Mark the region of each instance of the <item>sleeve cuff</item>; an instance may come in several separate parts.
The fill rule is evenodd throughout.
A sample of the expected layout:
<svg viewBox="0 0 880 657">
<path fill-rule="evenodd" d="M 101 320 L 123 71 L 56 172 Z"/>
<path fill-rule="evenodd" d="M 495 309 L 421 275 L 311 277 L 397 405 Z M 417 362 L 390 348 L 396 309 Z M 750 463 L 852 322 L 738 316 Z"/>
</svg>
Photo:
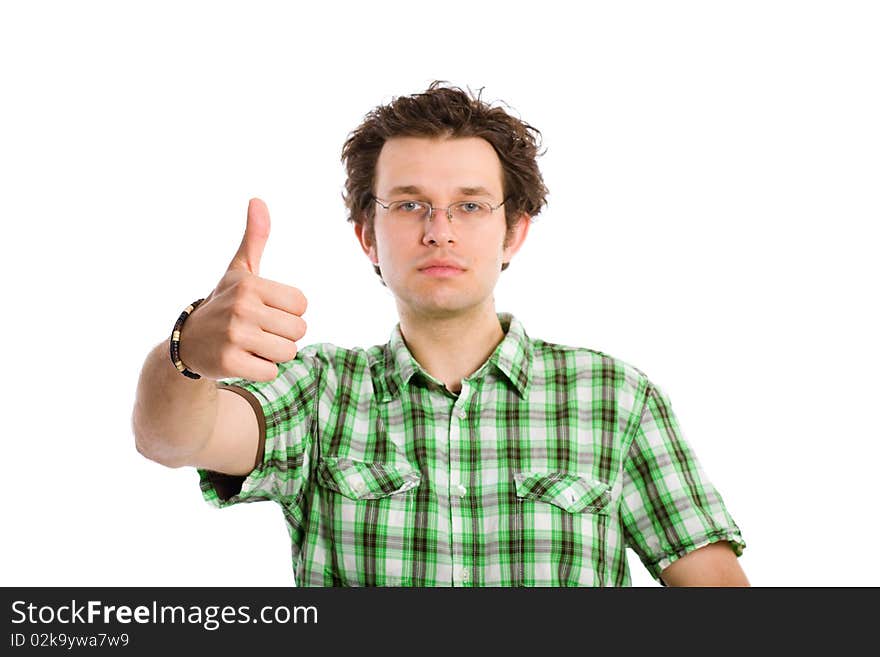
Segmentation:
<svg viewBox="0 0 880 657">
<path fill-rule="evenodd" d="M 266 420 L 264 411 L 262 405 L 252 392 L 241 387 L 229 384 L 223 384 L 218 382 L 217 388 L 227 390 L 238 394 L 248 401 L 254 411 L 257 418 L 259 430 L 259 445 L 255 459 L 254 468 L 260 467 L 264 459 L 266 436 Z"/>
<path fill-rule="evenodd" d="M 652 576 L 659 582 L 665 586 L 660 576 L 662 571 L 687 554 L 712 543 L 720 541 L 728 541 L 737 557 L 742 555 L 746 545 L 739 531 L 731 529 L 712 533 L 688 543 L 671 549 L 654 561 L 644 564 Z"/>
<path fill-rule="evenodd" d="M 245 481 L 251 475 L 233 475 L 205 469 L 200 469 L 203 490 L 213 490 L 219 503 L 223 504 L 227 502 L 233 497 L 239 494 Z M 254 471 L 262 467 L 265 455 L 266 431 L 266 420 L 264 411 L 261 403 L 252 392 L 236 385 L 228 384 L 218 381 L 216 385 L 217 389 L 229 390 L 245 398 L 253 409 L 257 419 L 259 429 L 258 436 L 258 446 L 253 467 Z"/>
</svg>

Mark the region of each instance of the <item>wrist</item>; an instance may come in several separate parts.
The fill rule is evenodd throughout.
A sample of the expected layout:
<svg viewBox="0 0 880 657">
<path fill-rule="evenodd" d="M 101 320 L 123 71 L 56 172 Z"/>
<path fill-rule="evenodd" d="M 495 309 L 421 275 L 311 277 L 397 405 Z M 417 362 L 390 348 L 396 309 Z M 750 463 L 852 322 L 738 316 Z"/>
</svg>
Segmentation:
<svg viewBox="0 0 880 657">
<path fill-rule="evenodd" d="M 205 299 L 201 298 L 192 303 L 183 310 L 173 328 L 170 340 L 169 351 L 171 360 L 177 370 L 186 377 L 194 379 L 198 379 L 202 376 L 190 370 L 183 362 L 180 357 L 180 337 L 183 326 L 187 319 L 192 313 Z"/>
</svg>

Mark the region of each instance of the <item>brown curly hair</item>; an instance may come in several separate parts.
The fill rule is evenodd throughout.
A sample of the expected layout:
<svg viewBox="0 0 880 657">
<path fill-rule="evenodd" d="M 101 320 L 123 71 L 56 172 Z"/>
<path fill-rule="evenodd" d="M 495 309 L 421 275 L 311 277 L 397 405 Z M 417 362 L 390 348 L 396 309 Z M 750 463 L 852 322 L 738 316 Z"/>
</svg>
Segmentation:
<svg viewBox="0 0 880 657">
<path fill-rule="evenodd" d="M 546 151 L 539 153 L 540 131 L 498 107 L 493 107 L 481 100 L 482 87 L 476 96 L 467 94 L 457 86 L 440 86 L 447 81 L 434 80 L 424 93 L 394 98 L 390 104 L 377 107 L 366 114 L 360 126 L 350 133 L 343 147 L 341 159 L 346 167 L 347 178 L 342 196 L 348 211 L 347 222 L 366 224 L 365 233 L 372 242 L 375 238 L 374 226 L 375 208 L 373 201 L 376 164 L 385 141 L 395 137 L 457 138 L 482 137 L 493 146 L 501 162 L 503 173 L 502 181 L 507 229 L 505 247 L 523 212 L 534 218 L 546 203 L 548 192 L 535 159 Z M 380 267 L 374 266 L 375 272 L 381 277 Z M 505 270 L 510 263 L 503 263 L 501 270 Z"/>
</svg>

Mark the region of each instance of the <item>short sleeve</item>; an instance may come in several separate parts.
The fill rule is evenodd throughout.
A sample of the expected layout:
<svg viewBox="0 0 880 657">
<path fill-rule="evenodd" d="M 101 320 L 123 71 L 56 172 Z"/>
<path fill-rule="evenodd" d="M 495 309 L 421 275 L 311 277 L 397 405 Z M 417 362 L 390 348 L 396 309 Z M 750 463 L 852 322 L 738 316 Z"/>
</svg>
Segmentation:
<svg viewBox="0 0 880 657">
<path fill-rule="evenodd" d="M 259 407 L 258 421 L 260 425 L 261 443 L 254 469 L 247 476 L 234 476 L 197 467 L 200 487 L 205 501 L 215 507 L 223 508 L 244 502 L 273 501 L 285 503 L 295 500 L 308 480 L 309 458 L 318 384 L 321 379 L 321 360 L 316 356 L 320 345 L 311 345 L 298 352 L 294 359 L 278 365 L 278 375 L 272 382 L 255 382 L 240 378 L 221 379 L 216 382 L 217 388 L 230 387 L 247 399 L 256 411 Z"/>
<path fill-rule="evenodd" d="M 628 546 L 634 550 L 653 577 L 663 584 L 659 574 L 673 562 L 690 552 L 711 543 L 724 540 L 729 541 L 736 555 L 740 557 L 745 547 L 740 530 L 729 513 L 720 495 L 708 479 L 693 451 L 684 438 L 668 397 L 659 387 L 649 381 L 643 413 L 624 464 L 621 515 Z"/>
</svg>

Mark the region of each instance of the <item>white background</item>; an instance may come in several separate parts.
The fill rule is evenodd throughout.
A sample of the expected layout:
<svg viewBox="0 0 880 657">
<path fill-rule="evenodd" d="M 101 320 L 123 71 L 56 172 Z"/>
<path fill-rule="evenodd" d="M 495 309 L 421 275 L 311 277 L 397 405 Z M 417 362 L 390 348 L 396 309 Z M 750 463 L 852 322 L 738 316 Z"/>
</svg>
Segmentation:
<svg viewBox="0 0 880 657">
<path fill-rule="evenodd" d="M 532 337 L 602 350 L 639 367 L 669 394 L 682 427 L 749 544 L 740 563 L 755 585 L 876 585 L 878 422 L 877 224 L 880 217 L 880 24 L 876 4 L 867 2 L 452 2 L 281 3 L 153 2 L 6 2 L 0 10 L 0 204 L 3 213 L 2 514 L 0 581 L 5 585 L 293 585 L 289 539 L 280 508 L 270 502 L 217 510 L 203 501 L 194 468 L 167 469 L 137 454 L 130 425 L 136 382 L 148 350 L 167 338 L 181 309 L 214 287 L 241 241 L 249 197 L 263 197 L 272 213 L 272 228 L 260 275 L 302 288 L 309 298 L 307 343 L 367 346 L 385 342 L 397 318 L 390 293 L 380 285 L 344 217 L 341 146 L 372 107 L 424 89 L 436 78 L 476 90 L 541 130 L 547 152 L 539 161 L 551 197 L 496 291 L 496 309 L 515 312 Z M 632 554 L 634 584 L 657 586 Z"/>
</svg>

